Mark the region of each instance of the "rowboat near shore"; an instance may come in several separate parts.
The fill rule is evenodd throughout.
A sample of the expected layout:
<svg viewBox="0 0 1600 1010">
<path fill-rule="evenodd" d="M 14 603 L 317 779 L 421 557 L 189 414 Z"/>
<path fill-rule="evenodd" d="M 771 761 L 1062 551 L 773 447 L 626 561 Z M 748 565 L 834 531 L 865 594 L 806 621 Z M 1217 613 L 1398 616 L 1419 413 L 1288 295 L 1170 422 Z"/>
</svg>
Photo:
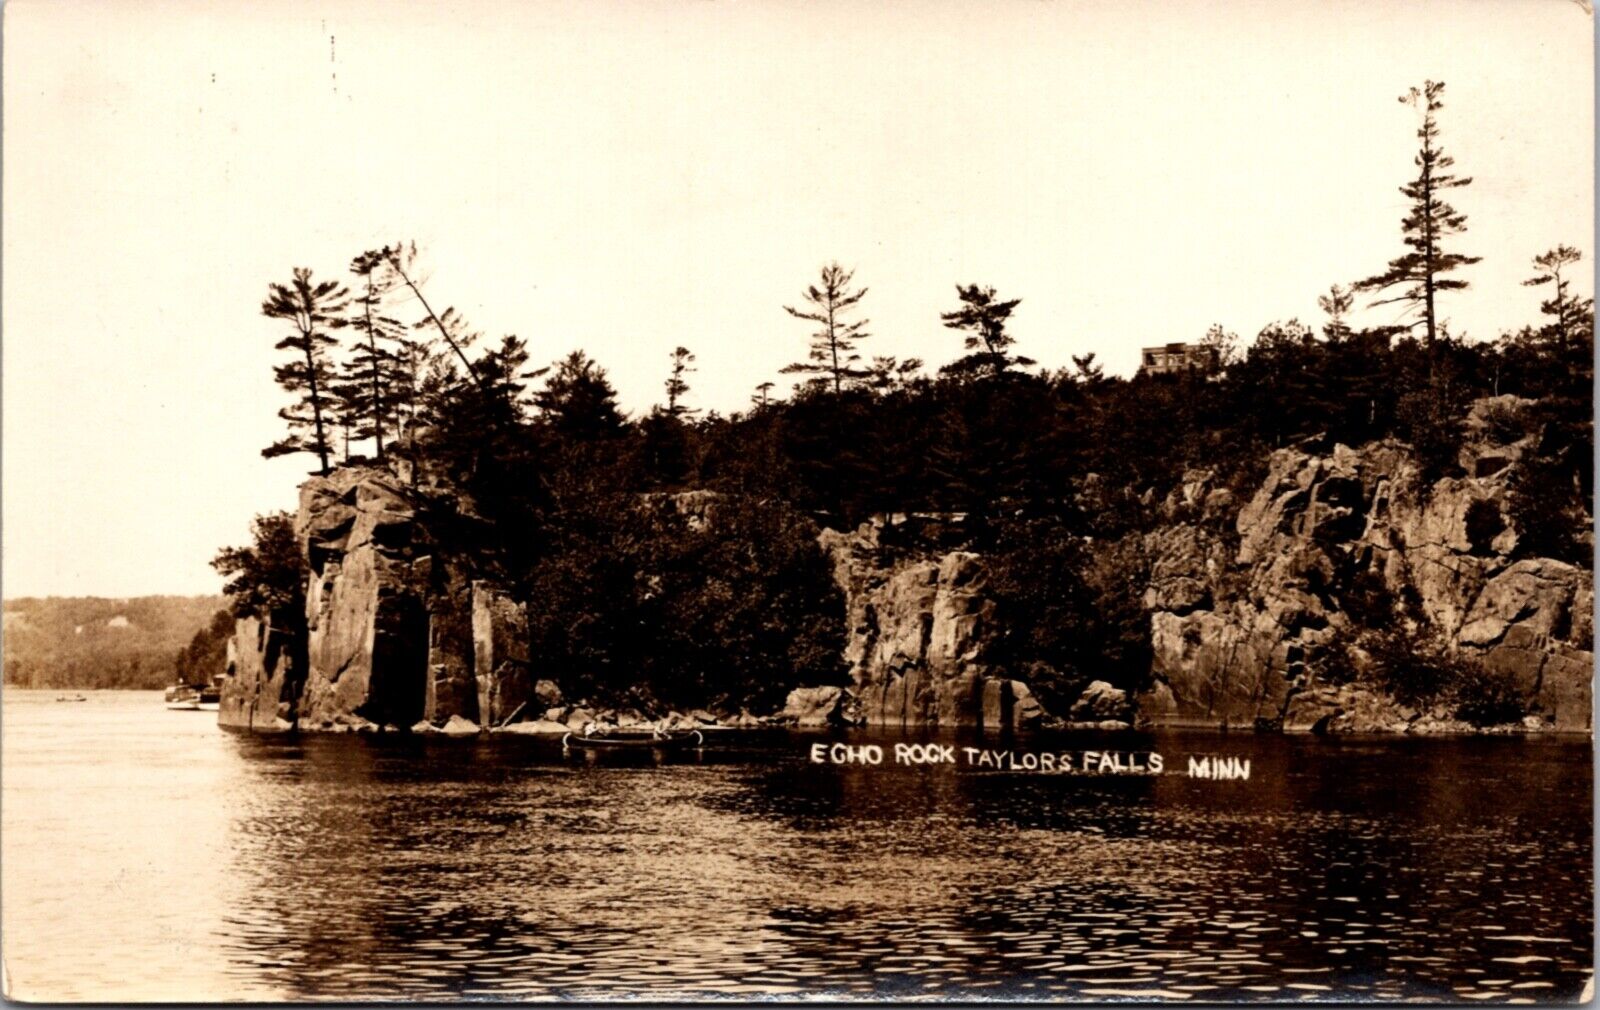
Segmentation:
<svg viewBox="0 0 1600 1010">
<path fill-rule="evenodd" d="M 586 727 L 586 733 L 567 733 L 562 739 L 563 749 L 610 750 L 670 750 L 691 747 L 698 749 L 703 748 L 704 738 L 699 730 L 683 732 L 660 732 L 648 730 L 615 730 L 604 732 Z"/>
</svg>

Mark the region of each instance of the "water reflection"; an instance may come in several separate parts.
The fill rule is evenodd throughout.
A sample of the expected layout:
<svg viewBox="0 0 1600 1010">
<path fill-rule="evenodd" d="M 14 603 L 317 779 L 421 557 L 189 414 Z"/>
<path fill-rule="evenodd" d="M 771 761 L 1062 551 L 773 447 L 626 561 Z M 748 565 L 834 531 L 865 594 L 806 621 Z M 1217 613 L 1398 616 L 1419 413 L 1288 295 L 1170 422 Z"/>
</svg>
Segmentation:
<svg viewBox="0 0 1600 1010">
<path fill-rule="evenodd" d="M 1175 754 L 1222 749 L 1252 758 L 1249 782 L 975 773 L 959 768 L 834 767 L 807 763 L 804 739 L 716 742 L 703 756 L 654 761 L 563 757 L 554 741 L 321 738 L 287 741 L 234 737 L 250 803 L 234 821 L 232 866 L 250 882 L 228 920 L 227 954 L 239 976 L 267 980 L 291 997 L 502 995 L 589 998 L 763 993 L 898 996 L 1282 1000 L 1306 997 L 1544 999 L 1576 996 L 1591 966 L 1588 747 L 1534 741 L 1413 741 L 1349 744 L 1274 738 L 1168 737 L 1118 740 L 1114 746 Z M 1107 744 L 1061 739 L 1061 749 Z"/>
<path fill-rule="evenodd" d="M 71 706 L 9 688 L 5 694 L 3 879 L 5 960 L 16 995 L 26 999 L 167 1000 L 521 997 L 699 997 L 735 994 L 1119 999 L 1123 995 L 1203 1001 L 1363 998 L 1525 1001 L 1576 997 L 1592 967 L 1591 760 L 1589 744 L 1517 739 L 1365 741 L 1198 735 L 1064 737 L 1034 742 L 1058 750 L 1160 750 L 1176 774 L 1136 778 L 981 773 L 962 767 L 838 767 L 808 763 L 810 737 L 718 737 L 701 755 L 562 757 L 559 740 L 231 736 L 193 714 L 165 712 L 155 694 L 100 695 Z M 1252 761 L 1249 781 L 1196 781 L 1183 776 L 1185 754 L 1229 753 Z"/>
</svg>

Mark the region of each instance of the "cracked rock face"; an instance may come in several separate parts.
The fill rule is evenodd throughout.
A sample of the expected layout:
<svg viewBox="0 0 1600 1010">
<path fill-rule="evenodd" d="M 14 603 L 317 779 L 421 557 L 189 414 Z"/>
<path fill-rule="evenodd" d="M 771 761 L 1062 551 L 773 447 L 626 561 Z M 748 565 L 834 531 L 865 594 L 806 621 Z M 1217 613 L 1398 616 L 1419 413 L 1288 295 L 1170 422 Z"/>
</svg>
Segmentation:
<svg viewBox="0 0 1600 1010">
<path fill-rule="evenodd" d="M 436 727 L 451 723 L 494 726 L 543 711 L 529 667 L 526 609 L 487 581 L 475 581 L 436 558 L 412 493 L 382 470 L 348 467 L 302 484 L 295 529 L 310 571 L 306 595 L 306 635 L 299 643 L 252 620 L 240 620 L 230 647 L 230 665 L 219 722 L 248 729 L 294 728 L 332 730 L 412 725 L 423 720 Z"/>
<path fill-rule="evenodd" d="M 427 648 L 426 563 L 418 565 L 411 552 L 416 513 L 404 490 L 372 471 L 351 469 L 308 481 L 302 488 L 296 529 L 311 570 L 306 599 L 307 643 L 307 679 L 300 711 L 301 720 L 314 726 L 365 721 L 377 724 L 409 725 L 422 715 Z"/>
<path fill-rule="evenodd" d="M 218 725 L 258 731 L 279 731 L 293 728 L 297 717 L 297 707 L 304 671 L 286 634 L 255 617 L 236 619 L 234 635 L 227 644 L 226 664 L 219 703 Z"/>
<path fill-rule="evenodd" d="M 989 730 L 1035 722 L 1043 711 L 1023 683 L 991 675 L 985 654 L 995 636 L 994 605 L 985 594 L 982 558 L 971 552 L 953 551 L 934 558 L 893 556 L 881 547 L 878 528 L 869 523 L 848 534 L 825 529 L 818 540 L 833 560 L 835 579 L 847 602 L 845 654 L 862 716 L 870 726 L 981 726 Z"/>
<path fill-rule="evenodd" d="M 472 584 L 472 639 L 474 647 L 473 663 L 478 709 L 485 726 L 499 726 L 537 707 L 541 712 L 546 707 L 538 704 L 535 681 L 530 673 L 528 624 L 526 606 L 485 582 L 477 581 Z"/>
<path fill-rule="evenodd" d="M 455 715 L 475 722 L 479 717 L 479 690 L 474 666 L 475 658 L 470 591 L 454 579 L 434 594 L 429 602 L 427 621 L 428 632 L 423 717 L 429 724 L 442 725 Z"/>
<path fill-rule="evenodd" d="M 1481 653 L 1485 667 L 1511 676 L 1536 715 L 1542 716 L 1558 730 L 1585 731 L 1591 727 L 1593 661 L 1591 616 L 1593 605 L 1591 573 L 1549 558 L 1520 560 L 1489 580 L 1476 598 L 1459 633 L 1460 644 Z"/>
<path fill-rule="evenodd" d="M 1340 445 L 1324 456 L 1286 448 L 1273 454 L 1263 483 L 1240 511 L 1234 529 L 1237 547 L 1230 555 L 1227 536 L 1202 522 L 1181 522 L 1145 537 L 1153 562 L 1144 601 L 1151 614 L 1154 686 L 1140 697 L 1140 717 L 1154 723 L 1236 726 L 1264 723 L 1302 729 L 1322 724 L 1392 730 L 1392 714 L 1376 713 L 1370 699 L 1323 690 L 1314 683 L 1307 660 L 1350 624 L 1358 585 L 1364 578 L 1388 601 L 1410 600 L 1449 646 L 1514 676 L 1530 710 L 1549 729 L 1584 731 L 1591 727 L 1592 572 L 1546 558 L 1512 560 L 1518 537 L 1508 512 L 1507 485 L 1523 447 L 1469 446 L 1473 460 L 1488 456 L 1507 463 L 1468 468 L 1481 476 L 1448 478 L 1424 488 L 1407 447 L 1387 440 L 1357 450 Z M 1206 489 L 1184 486 L 1182 501 L 1205 501 Z M 1194 518 L 1192 508 L 1174 518 Z"/>
</svg>

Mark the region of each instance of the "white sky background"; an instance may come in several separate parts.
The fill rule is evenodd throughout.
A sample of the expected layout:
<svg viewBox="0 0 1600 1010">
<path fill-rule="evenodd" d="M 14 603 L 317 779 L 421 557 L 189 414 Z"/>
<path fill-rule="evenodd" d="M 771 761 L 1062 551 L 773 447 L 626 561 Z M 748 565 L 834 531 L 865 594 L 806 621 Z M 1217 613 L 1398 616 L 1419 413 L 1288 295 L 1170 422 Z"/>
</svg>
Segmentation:
<svg viewBox="0 0 1600 1010">
<path fill-rule="evenodd" d="M 864 353 L 921 356 L 933 369 L 960 354 L 960 336 L 939 325 L 960 281 L 1024 299 L 1013 320 L 1020 351 L 1054 367 L 1092 349 L 1116 373 L 1131 374 L 1142 344 L 1197 338 L 1216 321 L 1248 338 L 1272 319 L 1319 320 L 1315 295 L 1381 269 L 1397 253 L 1417 117 L 1395 97 L 1427 77 L 1447 81 L 1442 141 L 1475 184 L 1451 196 L 1471 230 L 1456 246 L 1485 260 L 1461 273 L 1474 289 L 1441 300 L 1452 329 L 1482 340 L 1535 319 L 1541 291 L 1520 287 L 1532 256 L 1563 241 L 1593 255 L 1591 16 L 1570 0 L 1431 3 L 741 3 L 171 4 L 11 1 L 4 20 L 3 581 L 4 596 L 213 592 L 221 583 L 206 563 L 220 545 L 244 542 L 253 513 L 291 506 L 312 457 L 261 460 L 286 399 L 270 378 L 279 328 L 257 311 L 267 286 L 300 265 L 341 275 L 354 253 L 402 237 L 419 241 L 431 266 L 430 301 L 457 307 L 490 338 L 518 333 L 541 363 L 581 346 L 607 368 L 630 412 L 661 401 L 669 350 L 682 343 L 698 354 L 690 404 L 729 412 L 746 406 L 752 388 L 804 354 L 808 326 L 782 313 L 829 258 L 857 268 L 874 334 Z"/>
</svg>

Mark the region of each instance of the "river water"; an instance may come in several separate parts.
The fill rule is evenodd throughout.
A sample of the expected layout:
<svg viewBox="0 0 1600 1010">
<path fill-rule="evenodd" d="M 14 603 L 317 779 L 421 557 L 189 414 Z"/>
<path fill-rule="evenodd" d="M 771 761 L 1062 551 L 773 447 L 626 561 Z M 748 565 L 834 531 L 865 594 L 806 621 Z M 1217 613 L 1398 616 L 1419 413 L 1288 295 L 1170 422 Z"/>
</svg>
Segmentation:
<svg viewBox="0 0 1600 1010">
<path fill-rule="evenodd" d="M 554 739 L 257 738 L 218 730 L 212 714 L 165 711 L 156 692 L 90 692 L 86 703 L 55 703 L 56 692 L 5 689 L 3 697 L 0 922 L 8 994 L 25 1000 L 197 1000 L 405 998 L 710 998 L 788 996 L 1302 1001 L 1307 999 L 1570 1000 L 1582 994 L 1593 970 L 1592 763 L 1590 742 L 1543 739 L 1322 740 L 1273 736 L 1174 734 L 1034 738 L 1010 750 L 1160 752 L 1167 770 L 1160 776 L 1030 774 L 968 765 L 955 740 L 956 765 L 814 765 L 809 735 L 715 738 L 698 757 L 565 758 Z M 1198 754 L 1249 759 L 1248 781 L 1188 778 L 1187 759 Z"/>
</svg>

